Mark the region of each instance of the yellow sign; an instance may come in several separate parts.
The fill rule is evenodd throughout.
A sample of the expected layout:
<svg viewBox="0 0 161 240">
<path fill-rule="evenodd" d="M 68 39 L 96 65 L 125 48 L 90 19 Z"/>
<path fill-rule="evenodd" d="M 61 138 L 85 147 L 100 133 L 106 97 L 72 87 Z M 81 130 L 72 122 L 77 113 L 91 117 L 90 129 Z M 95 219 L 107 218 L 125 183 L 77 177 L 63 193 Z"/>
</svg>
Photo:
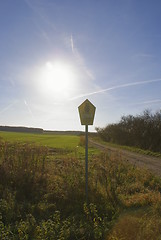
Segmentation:
<svg viewBox="0 0 161 240">
<path fill-rule="evenodd" d="M 81 125 L 93 125 L 94 118 L 96 107 L 87 99 L 78 107 L 81 123 Z"/>
</svg>

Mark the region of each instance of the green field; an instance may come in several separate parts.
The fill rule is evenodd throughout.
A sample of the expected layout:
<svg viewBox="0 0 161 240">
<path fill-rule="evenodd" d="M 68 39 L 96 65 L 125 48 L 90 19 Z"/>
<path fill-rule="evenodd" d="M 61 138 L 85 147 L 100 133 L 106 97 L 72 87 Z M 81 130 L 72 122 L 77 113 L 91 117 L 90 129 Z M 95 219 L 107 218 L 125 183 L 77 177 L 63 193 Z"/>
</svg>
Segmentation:
<svg viewBox="0 0 161 240">
<path fill-rule="evenodd" d="M 17 142 L 18 143 L 28 143 L 40 146 L 44 146 L 50 148 L 57 149 L 59 153 L 59 155 L 66 154 L 66 155 L 76 157 L 80 159 L 84 159 L 85 157 L 85 150 L 84 141 L 83 146 L 80 142 L 82 138 L 82 136 L 70 135 L 47 134 L 46 133 L 42 134 L 21 133 L 15 132 L 6 132 L 0 131 L 0 138 L 4 141 L 5 141 L 13 143 Z M 88 149 L 89 154 L 89 158 L 100 153 L 100 150 L 94 148 L 89 145 L 89 151 Z"/>
<path fill-rule="evenodd" d="M 0 135 L 0 137 L 4 139 L 6 141 L 15 142 L 24 142 L 33 143 L 39 145 L 41 145 L 54 148 L 74 148 L 78 146 L 79 142 L 79 136 L 68 135 L 64 135 L 46 134 L 34 134 L 26 133 L 8 132 L 2 132 L 1 130 Z"/>
</svg>

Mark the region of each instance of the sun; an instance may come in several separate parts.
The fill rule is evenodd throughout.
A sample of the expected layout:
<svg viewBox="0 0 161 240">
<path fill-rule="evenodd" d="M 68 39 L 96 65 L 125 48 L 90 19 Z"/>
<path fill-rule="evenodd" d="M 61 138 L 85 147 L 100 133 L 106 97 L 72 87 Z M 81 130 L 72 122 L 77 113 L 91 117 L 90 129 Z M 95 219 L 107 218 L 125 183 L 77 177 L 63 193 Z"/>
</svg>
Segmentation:
<svg viewBox="0 0 161 240">
<path fill-rule="evenodd" d="M 40 77 L 40 86 L 42 93 L 49 97 L 52 97 L 58 99 L 68 97 L 71 93 L 74 87 L 74 82 L 75 78 L 74 73 L 74 67 L 69 64 L 65 63 L 61 61 L 51 62 L 52 61 L 47 61 L 43 67 L 42 66 Z"/>
</svg>

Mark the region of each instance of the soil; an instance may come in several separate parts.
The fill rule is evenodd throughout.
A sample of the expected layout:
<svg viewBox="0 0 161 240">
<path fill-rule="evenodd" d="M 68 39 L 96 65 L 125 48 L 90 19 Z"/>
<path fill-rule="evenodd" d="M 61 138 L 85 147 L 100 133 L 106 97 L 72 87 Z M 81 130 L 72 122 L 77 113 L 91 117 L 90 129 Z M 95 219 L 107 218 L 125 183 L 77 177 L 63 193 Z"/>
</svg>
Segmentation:
<svg viewBox="0 0 161 240">
<path fill-rule="evenodd" d="M 154 157 L 140 154 L 139 153 L 135 153 L 130 151 L 116 148 L 101 144 L 94 141 L 90 139 L 89 142 L 92 145 L 98 148 L 103 151 L 108 151 L 119 154 L 123 160 L 127 161 L 132 164 L 137 166 L 145 168 L 149 170 L 153 173 L 160 177 L 161 177 L 161 158 Z"/>
</svg>

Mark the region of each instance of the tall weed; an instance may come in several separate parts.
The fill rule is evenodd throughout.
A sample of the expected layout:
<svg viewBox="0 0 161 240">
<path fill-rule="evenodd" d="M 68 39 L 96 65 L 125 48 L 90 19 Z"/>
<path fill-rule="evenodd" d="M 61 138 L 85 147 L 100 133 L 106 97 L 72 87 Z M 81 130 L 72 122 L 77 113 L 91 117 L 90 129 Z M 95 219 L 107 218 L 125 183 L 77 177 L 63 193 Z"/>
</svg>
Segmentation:
<svg viewBox="0 0 161 240">
<path fill-rule="evenodd" d="M 74 239 L 94 240 L 105 239 L 109 233 L 120 211 L 134 207 L 152 207 L 151 217 L 156 216 L 157 212 L 161 211 L 161 198 L 159 192 L 161 188 L 161 182 L 151 174 L 144 170 L 139 169 L 122 161 L 119 155 L 104 153 L 99 156 L 94 156 L 89 159 L 89 165 L 88 186 L 89 194 L 88 205 L 85 201 L 85 165 L 83 160 L 53 153 L 48 155 L 48 149 L 28 144 L 21 144 L 17 143 L 13 144 L 6 142 L 0 142 L 0 239 L 7 239 L 65 239 L 69 240 Z M 143 229 L 148 233 L 148 223 L 151 219 L 145 217 L 141 219 L 139 231 L 137 236 L 147 236 Z M 117 239 L 118 235 L 111 231 L 111 239 Z M 150 221 L 149 231 L 153 231 L 153 225 Z M 158 221 L 157 231 L 159 232 L 160 222 Z M 133 223 L 136 219 L 131 219 Z"/>
</svg>

